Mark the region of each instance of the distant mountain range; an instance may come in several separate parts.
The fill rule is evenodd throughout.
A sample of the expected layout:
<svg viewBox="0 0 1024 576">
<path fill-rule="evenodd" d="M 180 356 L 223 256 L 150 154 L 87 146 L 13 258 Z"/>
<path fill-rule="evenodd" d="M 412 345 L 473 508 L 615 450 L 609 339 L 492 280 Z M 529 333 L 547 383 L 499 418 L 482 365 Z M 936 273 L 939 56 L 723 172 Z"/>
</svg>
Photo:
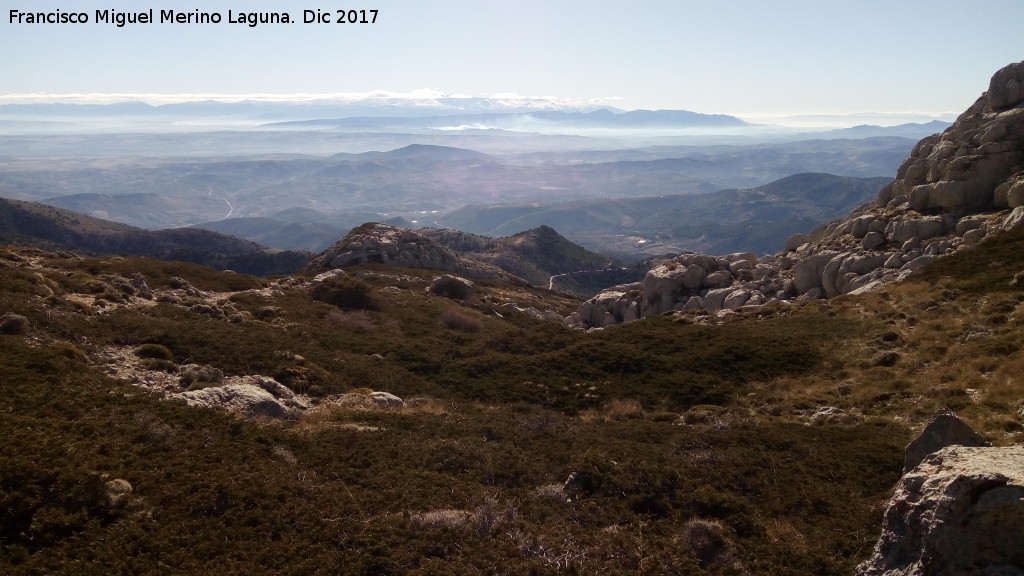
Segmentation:
<svg viewBox="0 0 1024 576">
<path fill-rule="evenodd" d="M 866 138 L 886 136 L 916 139 L 922 138 L 932 134 L 941 133 L 953 124 L 949 122 L 934 120 L 926 123 L 907 123 L 893 126 L 859 125 L 848 128 L 831 130 L 821 134 L 827 137 L 856 138 Z"/>
<path fill-rule="evenodd" d="M 84 117 L 111 116 L 188 117 L 193 119 L 212 118 L 236 118 L 261 119 L 268 122 L 332 117 L 341 118 L 365 116 L 388 117 L 408 117 L 430 115 L 449 115 L 475 113 L 514 113 L 550 111 L 590 112 L 595 110 L 620 111 L 612 107 L 574 102 L 562 99 L 518 97 L 456 97 L 437 95 L 430 97 L 400 95 L 367 94 L 363 95 L 327 96 L 312 98 L 251 99 L 238 101 L 229 97 L 217 96 L 197 100 L 152 104 L 137 100 L 125 100 L 109 102 L 57 102 L 0 104 L 0 117 L 10 116 Z"/>
<path fill-rule="evenodd" d="M 410 228 L 442 226 L 457 232 L 455 245 L 447 244 L 444 233 L 433 239 L 457 250 L 479 250 L 466 239 L 475 234 L 489 242 L 548 225 L 572 241 L 596 252 L 630 262 L 656 255 L 690 250 L 723 253 L 742 251 L 772 253 L 781 249 L 787 237 L 848 213 L 853 208 L 872 199 L 891 178 L 858 178 L 819 173 L 801 173 L 750 189 L 729 189 L 703 194 L 645 196 L 638 198 L 599 198 L 578 201 L 476 204 L 434 214 L 420 223 L 370 212 L 330 215 L 310 209 L 286 210 L 267 217 L 231 218 L 195 226 L 241 237 L 269 246 L 319 252 L 356 226 L 368 221 L 380 221 Z M 525 278 L 521 270 L 508 270 Z"/>
<path fill-rule="evenodd" d="M 335 129 L 438 129 L 442 130 L 465 129 L 540 130 L 563 129 L 629 129 L 735 127 L 749 124 L 735 116 L 704 114 L 680 110 L 640 110 L 616 113 L 606 108 L 589 112 L 571 111 L 541 111 L 502 113 L 485 113 L 407 117 L 354 117 L 287 122 L 270 125 L 276 127 Z"/>
<path fill-rule="evenodd" d="M 670 195 L 543 204 L 467 206 L 438 217 L 449 228 L 423 228 L 418 233 L 472 260 L 494 265 L 537 286 L 552 287 L 586 297 L 609 285 L 638 280 L 649 266 L 625 267 L 616 257 L 632 263 L 653 256 L 690 251 L 713 253 L 745 252 L 772 253 L 779 251 L 788 235 L 806 231 L 875 197 L 888 178 L 857 178 L 809 173 L 794 175 L 757 188 L 724 190 L 704 195 Z M 90 252 L 97 254 L 140 255 L 169 260 L 178 260 L 260 275 L 287 273 L 303 267 L 310 255 L 339 240 L 348 230 L 374 218 L 368 218 L 350 227 L 315 219 L 322 214 L 306 209 L 290 209 L 273 218 L 230 219 L 215 223 L 218 231 L 190 228 L 150 231 L 36 203 L 0 199 L 0 241 Z M 236 235 L 310 247 L 308 251 L 271 250 Z M 389 223 L 412 228 L 412 223 L 396 217 Z"/>
<path fill-rule="evenodd" d="M 386 152 L 342 153 L 326 157 L 298 155 L 188 158 L 172 157 L 76 157 L 54 160 L 0 158 L 0 196 L 42 202 L 90 215 L 152 229 L 188 226 L 235 218 L 269 217 L 297 207 L 325 214 L 322 220 L 350 227 L 369 220 L 385 220 L 400 216 L 421 226 L 432 225 L 436 214 L 472 204 L 585 201 L 591 199 L 708 193 L 727 188 L 753 188 L 796 173 L 813 172 L 866 178 L 893 172 L 906 156 L 911 141 L 901 138 L 869 138 L 858 140 L 823 140 L 764 145 L 649 148 L 643 150 L 585 151 L 550 154 L 547 161 L 535 155 L 493 155 L 460 148 L 428 145 L 411 145 Z M 102 147 L 121 137 L 127 145 L 138 139 L 131 135 L 115 135 L 95 144 Z M 526 225 L 507 234 L 535 227 Z M 26 149 L 35 143 L 25 140 Z"/>
<path fill-rule="evenodd" d="M 203 100 L 154 104 L 132 100 L 97 103 L 71 97 L 72 102 L 47 102 L 0 104 L 0 132 L 10 135 L 45 134 L 51 136 L 94 133 L 207 134 L 203 139 L 186 138 L 188 144 L 217 143 L 216 153 L 236 153 L 235 149 L 324 153 L 321 136 L 309 136 L 313 133 L 359 136 L 356 152 L 371 150 L 377 140 L 391 140 L 391 149 L 411 143 L 431 143 L 480 149 L 486 138 L 490 147 L 515 146 L 534 150 L 638 147 L 660 143 L 689 144 L 777 142 L 814 138 L 861 138 L 869 136 L 901 136 L 915 140 L 948 127 L 948 122 L 909 123 L 891 127 L 892 121 L 912 122 L 916 115 L 858 114 L 843 116 L 765 118 L 768 123 L 751 123 L 735 116 L 679 110 L 621 110 L 614 107 L 549 98 L 500 97 L 486 98 L 462 98 L 433 94 L 427 96 L 373 94 L 285 100 L 241 100 L 215 95 Z M 248 133 L 249 142 L 237 142 L 212 130 Z M 857 121 L 864 125 L 824 132 L 823 127 Z M 297 140 L 281 133 L 304 132 L 307 137 Z M 273 132 L 272 138 L 252 134 L 259 132 Z M 535 139 L 543 136 L 549 139 L 540 145 Z M 180 146 L 167 154 L 181 155 Z M 806 128 L 793 128 L 791 120 Z M 227 139 L 233 146 L 222 146 Z"/>
</svg>

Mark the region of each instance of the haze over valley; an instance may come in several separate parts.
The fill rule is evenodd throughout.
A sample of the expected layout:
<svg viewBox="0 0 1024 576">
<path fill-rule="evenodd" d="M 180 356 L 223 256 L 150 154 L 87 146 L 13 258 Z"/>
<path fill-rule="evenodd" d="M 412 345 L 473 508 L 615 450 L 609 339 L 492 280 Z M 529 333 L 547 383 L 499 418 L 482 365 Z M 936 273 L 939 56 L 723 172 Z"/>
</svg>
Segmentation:
<svg viewBox="0 0 1024 576">
<path fill-rule="evenodd" d="M 754 124 L 732 116 L 681 111 L 633 111 L 569 105 L 553 101 L 505 101 L 493 99 L 435 99 L 427 102 L 378 98 L 346 103 L 201 102 L 168 104 L 0 104 L 0 125 L 9 133 L 0 139 L 0 196 L 40 202 L 96 217 L 150 229 L 197 226 L 245 238 L 272 248 L 319 251 L 364 221 L 390 221 L 413 227 L 446 227 L 502 237 L 547 224 L 586 248 L 627 260 L 686 250 L 742 250 L 766 253 L 778 250 L 787 235 L 839 216 L 868 199 L 906 156 L 914 140 L 949 125 L 937 119 L 918 123 L 814 129 Z M 741 193 L 774 183 L 773 193 Z M 804 174 L 802 187 L 792 187 L 795 174 Z M 753 201 L 762 208 L 742 209 Z M 755 225 L 759 234 L 743 232 Z"/>
</svg>

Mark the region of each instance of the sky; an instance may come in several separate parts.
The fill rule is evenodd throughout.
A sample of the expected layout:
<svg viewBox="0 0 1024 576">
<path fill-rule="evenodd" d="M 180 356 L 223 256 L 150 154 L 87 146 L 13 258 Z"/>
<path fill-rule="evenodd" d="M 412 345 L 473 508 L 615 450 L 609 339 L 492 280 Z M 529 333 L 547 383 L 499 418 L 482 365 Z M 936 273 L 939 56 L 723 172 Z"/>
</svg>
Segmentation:
<svg viewBox="0 0 1024 576">
<path fill-rule="evenodd" d="M 992 73 L 1009 63 L 1024 60 L 1024 0 L 897 0 L 817 1 L 565 0 L 372 0 L 353 4 L 318 0 L 210 0 L 187 2 L 176 0 L 10 0 L 0 15 L 0 103 L 30 101 L 42 95 L 122 94 L 161 100 L 156 95 L 263 95 L 388 93 L 485 97 L 510 94 L 595 103 L 625 109 L 680 109 L 753 118 L 800 114 L 842 114 L 868 112 L 939 114 L 963 112 L 987 87 Z M 174 10 L 189 13 L 197 8 L 222 14 L 221 24 L 129 24 L 124 27 L 94 22 L 97 9 L 127 12 Z M 353 7 L 378 10 L 375 24 L 302 24 L 303 10 L 319 10 L 336 19 L 336 10 Z M 86 12 L 89 24 L 12 24 L 9 11 L 50 12 Z M 287 12 L 296 23 L 251 26 L 227 23 L 229 12 Z"/>
</svg>

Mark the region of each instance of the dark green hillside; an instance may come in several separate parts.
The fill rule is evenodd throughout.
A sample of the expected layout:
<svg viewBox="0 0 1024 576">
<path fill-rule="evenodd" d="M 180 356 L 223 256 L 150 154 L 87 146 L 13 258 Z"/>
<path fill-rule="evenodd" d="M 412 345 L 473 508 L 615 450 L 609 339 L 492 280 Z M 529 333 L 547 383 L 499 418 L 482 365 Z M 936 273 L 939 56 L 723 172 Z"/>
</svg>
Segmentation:
<svg viewBox="0 0 1024 576">
<path fill-rule="evenodd" d="M 54 249 L 67 249 L 97 254 L 142 256 L 187 262 L 245 273 L 261 275 L 282 274 L 292 272 L 302 267 L 308 259 L 309 253 L 293 251 L 271 251 L 253 242 L 207 230 L 183 228 L 152 231 L 112 222 L 41 204 L 0 198 L 0 242 L 37 246 Z"/>
</svg>

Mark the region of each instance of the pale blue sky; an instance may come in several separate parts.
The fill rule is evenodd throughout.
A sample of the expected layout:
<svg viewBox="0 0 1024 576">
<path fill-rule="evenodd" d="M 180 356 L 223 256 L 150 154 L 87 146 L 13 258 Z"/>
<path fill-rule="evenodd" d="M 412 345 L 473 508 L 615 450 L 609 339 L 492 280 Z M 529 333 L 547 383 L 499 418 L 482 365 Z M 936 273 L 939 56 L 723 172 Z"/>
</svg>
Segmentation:
<svg viewBox="0 0 1024 576">
<path fill-rule="evenodd" d="M 98 93 L 229 94 L 357 93 L 378 90 L 406 92 L 427 88 L 443 93 L 483 96 L 505 93 L 600 101 L 626 109 L 684 109 L 707 113 L 754 114 L 845 113 L 866 111 L 942 113 L 963 111 L 986 87 L 992 73 L 1007 63 L 1024 60 L 1024 0 L 947 1 L 689 1 L 523 0 L 509 3 L 478 0 L 375 0 L 349 2 L 264 0 L 183 2 L 176 0 L 17 0 L 5 4 L 0 20 L 0 95 L 35 93 L 66 94 Z M 220 25 L 148 24 L 118 28 L 106 24 L 11 25 L 8 11 L 86 11 L 92 20 L 95 10 L 195 9 L 198 5 L 226 16 Z M 227 10 L 284 11 L 301 20 L 303 8 L 328 10 L 353 7 L 379 9 L 378 22 L 372 25 L 300 24 L 250 27 L 226 23 Z"/>
</svg>

